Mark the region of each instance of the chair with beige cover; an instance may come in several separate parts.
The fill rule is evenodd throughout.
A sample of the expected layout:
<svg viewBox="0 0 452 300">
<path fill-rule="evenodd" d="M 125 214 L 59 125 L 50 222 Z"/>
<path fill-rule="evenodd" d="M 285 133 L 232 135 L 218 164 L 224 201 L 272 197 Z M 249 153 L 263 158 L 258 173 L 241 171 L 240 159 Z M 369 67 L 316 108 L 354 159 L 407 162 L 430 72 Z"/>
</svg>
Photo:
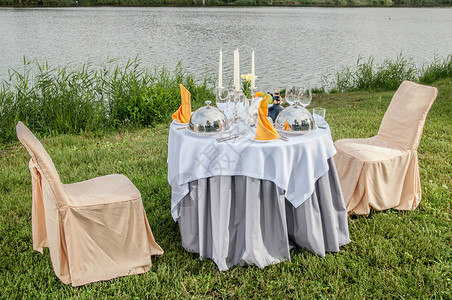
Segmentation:
<svg viewBox="0 0 452 300">
<path fill-rule="evenodd" d="M 385 114 L 377 135 L 371 138 L 357 139 L 342 139 L 335 142 L 337 153 L 334 159 L 337 169 L 347 210 L 350 213 L 369 215 L 371 208 L 379 211 L 391 208 L 402 210 L 414 210 L 421 201 L 421 192 L 417 150 L 421 137 L 427 114 L 437 96 L 437 88 L 426 86 L 408 81 L 404 81 L 397 90 Z"/>
<path fill-rule="evenodd" d="M 120 174 L 109 175 L 71 184 L 62 184 L 51 159 L 40 142 L 23 123 L 19 122 L 16 127 L 17 136 L 31 156 L 29 166 L 32 176 L 32 228 L 33 248 L 43 254 L 43 247 L 48 247 L 55 274 L 65 283 L 77 286 L 97 281 L 106 280 L 121 276 L 143 273 L 151 269 L 151 255 L 162 255 L 163 251 L 154 239 L 143 206 L 140 193 L 130 180 Z"/>
</svg>

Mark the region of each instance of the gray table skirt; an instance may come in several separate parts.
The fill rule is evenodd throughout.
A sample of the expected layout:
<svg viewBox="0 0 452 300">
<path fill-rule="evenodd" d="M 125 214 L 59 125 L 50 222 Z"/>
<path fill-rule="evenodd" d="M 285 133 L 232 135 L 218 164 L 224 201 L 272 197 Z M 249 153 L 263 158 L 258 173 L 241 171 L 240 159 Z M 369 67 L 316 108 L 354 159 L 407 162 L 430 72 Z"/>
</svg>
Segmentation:
<svg viewBox="0 0 452 300">
<path fill-rule="evenodd" d="M 261 268 L 290 258 L 290 248 L 300 247 L 323 257 L 328 252 L 338 252 L 340 246 L 350 243 L 347 215 L 333 159 L 329 159 L 329 172 L 318 179 L 312 196 L 297 208 L 285 199 L 283 190 L 270 181 L 241 176 L 217 176 L 194 181 L 189 184 L 190 191 L 181 202 L 181 215 L 178 221 L 180 229 L 183 247 L 188 251 L 200 254 L 201 258 L 211 258 L 222 272 L 234 265 L 246 263 L 255 265 Z M 299 184 L 303 184 L 303 179 L 299 178 Z"/>
</svg>

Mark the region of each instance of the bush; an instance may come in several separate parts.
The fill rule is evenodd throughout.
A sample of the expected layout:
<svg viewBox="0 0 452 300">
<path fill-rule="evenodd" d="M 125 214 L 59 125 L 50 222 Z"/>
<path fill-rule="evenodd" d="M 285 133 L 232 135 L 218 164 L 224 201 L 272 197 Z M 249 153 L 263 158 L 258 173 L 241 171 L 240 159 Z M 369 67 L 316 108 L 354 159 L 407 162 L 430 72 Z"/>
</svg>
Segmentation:
<svg viewBox="0 0 452 300">
<path fill-rule="evenodd" d="M 214 97 L 211 87 L 209 89 L 210 79 L 206 77 L 200 84 L 191 76 L 184 74 L 179 63 L 173 76 L 164 68 L 151 71 L 141 68 L 137 58 L 129 61 L 124 68 L 114 64 L 114 60 L 110 61 L 99 69 L 87 64 L 77 68 L 69 65 L 54 68 L 36 61 L 24 61 L 24 69 L 22 73 L 14 70 L 10 71 L 8 82 L 4 82 L 0 87 L 0 143 L 15 139 L 15 125 L 20 119 L 35 132 L 48 135 L 66 133 L 78 133 L 86 131 L 98 131 L 119 128 L 125 125 L 138 126 L 146 126 L 171 120 L 171 114 L 180 106 L 180 91 L 179 84 L 182 83 L 192 94 L 192 107 L 200 107 L 205 100 L 210 100 Z"/>
<path fill-rule="evenodd" d="M 437 80 L 445 78 L 452 77 L 452 55 L 448 55 L 447 59 L 442 60 L 437 58 L 435 60 L 432 64 L 423 67 L 422 75 L 419 78 L 419 83 L 430 84 Z"/>
<path fill-rule="evenodd" d="M 400 54 L 395 61 L 386 59 L 380 64 L 375 64 L 372 56 L 366 60 L 360 55 L 355 66 L 342 68 L 339 72 L 336 72 L 332 80 L 326 75 L 322 76 L 324 86 L 334 92 L 338 91 L 342 92 L 347 91 L 365 90 L 372 91 L 377 91 L 394 90 L 398 88 L 402 81 L 406 80 L 417 81 L 427 84 L 440 79 L 452 76 L 452 56 L 450 55 L 443 61 L 436 59 L 435 62 L 421 69 L 416 68 L 411 59 L 405 57 Z"/>
</svg>

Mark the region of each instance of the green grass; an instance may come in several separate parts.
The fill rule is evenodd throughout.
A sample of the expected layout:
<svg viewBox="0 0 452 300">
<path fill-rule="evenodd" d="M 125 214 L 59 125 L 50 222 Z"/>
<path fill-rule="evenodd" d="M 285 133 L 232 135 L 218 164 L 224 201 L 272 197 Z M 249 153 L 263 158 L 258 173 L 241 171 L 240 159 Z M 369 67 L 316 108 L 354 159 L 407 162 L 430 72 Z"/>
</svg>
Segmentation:
<svg viewBox="0 0 452 300">
<path fill-rule="evenodd" d="M 9 142 L 16 139 L 14 128 L 16 123 L 20 120 L 27 124 L 31 130 L 40 135 L 48 136 L 66 133 L 101 132 L 154 125 L 170 121 L 172 113 L 180 106 L 180 82 L 191 92 L 191 101 L 194 109 L 204 105 L 204 101 L 214 99 L 215 75 L 207 74 L 201 80 L 185 73 L 180 64 L 171 72 L 164 68 L 147 69 L 142 67 L 138 58 L 131 59 L 123 66 L 118 65 L 115 60 L 107 61 L 102 67 L 95 67 L 91 64 L 58 66 L 53 67 L 35 60 L 28 61 L 24 57 L 24 67 L 20 70 L 9 70 L 9 78 L 0 84 L 0 149 Z M 452 77 L 452 54 L 443 59 L 436 58 L 434 62 L 419 68 L 413 64 L 412 59 L 399 55 L 395 61 L 387 60 L 375 65 L 373 56 L 366 60 L 360 55 L 355 66 L 345 67 L 333 76 L 323 75 L 324 87 L 313 89 L 318 93 L 326 87 L 334 92 L 366 90 L 371 91 L 395 90 L 403 80 L 412 80 L 429 84 L 434 81 L 444 78 Z"/>
<path fill-rule="evenodd" d="M 142 67 L 138 58 L 129 60 L 125 66 L 120 66 L 112 59 L 99 68 L 88 64 L 53 67 L 35 60 L 29 61 L 24 58 L 23 71 L 10 70 L 8 80 L 1 83 L 0 88 L 0 145 L 15 139 L 14 125 L 20 120 L 27 124 L 32 131 L 44 135 L 53 135 L 65 133 L 80 133 L 84 132 L 118 130 L 125 127 L 140 127 L 152 125 L 171 120 L 171 114 L 180 106 L 180 89 L 179 84 L 183 84 L 191 93 L 191 100 L 194 108 L 204 105 L 204 101 L 214 99 L 213 92 L 210 88 L 212 79 L 208 77 L 198 80 L 184 72 L 179 64 L 171 74 L 166 68 L 158 68 L 151 70 Z"/>
<path fill-rule="evenodd" d="M 200 260 L 198 255 L 186 252 L 182 247 L 178 227 L 170 215 L 170 187 L 166 179 L 167 169 L 166 165 L 168 124 L 164 123 L 150 128 L 125 130 L 121 132 L 87 133 L 76 135 L 63 135 L 40 139 L 52 158 L 64 184 L 113 173 L 121 173 L 129 177 L 141 192 L 147 215 L 156 240 L 165 250 L 164 257 L 157 259 L 153 258 L 153 266 L 150 272 L 92 284 L 77 288 L 62 284 L 53 273 L 48 250 L 43 255 L 32 250 L 31 227 L 31 182 L 28 167 L 29 154 L 17 141 L 0 151 L 0 193 L 1 197 L 0 214 L 0 298 L 74 298 L 78 299 L 109 298 L 119 299 L 164 298 L 317 298 L 361 299 L 366 298 L 427 298 L 448 299 L 452 298 L 451 275 L 452 234 L 451 225 L 452 171 L 451 163 L 452 143 L 451 103 L 452 99 L 452 77 L 432 83 L 439 88 L 439 95 L 428 116 L 419 150 L 419 158 L 423 199 L 415 211 L 407 212 L 391 210 L 373 213 L 369 217 L 355 216 L 349 217 L 351 243 L 341 248 L 340 253 L 330 253 L 323 259 L 300 248 L 291 252 L 292 260 L 262 269 L 251 266 L 235 267 L 226 272 L 219 272 L 212 260 Z M 382 118 L 394 92 L 360 92 L 315 95 L 311 107 L 322 106 L 327 108 L 327 118 L 332 128 L 333 139 L 370 137 L 376 133 Z"/>
<path fill-rule="evenodd" d="M 385 59 L 383 62 L 377 64 L 372 56 L 366 59 L 362 56 L 359 56 L 355 65 L 344 67 L 333 75 L 329 74 L 322 76 L 322 80 L 325 88 L 337 92 L 366 90 L 371 91 L 396 90 L 403 80 L 417 81 L 426 84 L 430 84 L 435 81 L 445 78 L 452 77 L 452 53 L 443 59 L 437 58 L 430 64 L 425 65 L 420 68 L 415 65 L 412 59 L 401 54 L 394 60 Z"/>
</svg>

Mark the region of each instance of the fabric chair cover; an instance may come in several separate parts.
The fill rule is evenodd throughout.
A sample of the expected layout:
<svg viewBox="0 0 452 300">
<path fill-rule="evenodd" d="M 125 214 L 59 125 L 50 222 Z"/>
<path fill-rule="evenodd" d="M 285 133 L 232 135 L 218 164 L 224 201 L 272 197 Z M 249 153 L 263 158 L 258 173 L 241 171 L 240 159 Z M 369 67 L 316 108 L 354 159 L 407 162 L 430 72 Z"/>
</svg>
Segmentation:
<svg viewBox="0 0 452 300">
<path fill-rule="evenodd" d="M 31 156 L 29 166 L 32 176 L 32 233 L 34 250 L 43 253 L 43 247 L 48 247 L 55 274 L 66 284 L 71 283 L 74 287 L 97 281 L 106 280 L 121 276 L 136 274 L 148 271 L 151 266 L 151 255 L 162 255 L 163 251 L 155 241 L 143 207 L 140 193 L 129 179 L 119 174 L 109 175 L 71 184 L 62 184 L 51 159 L 40 142 L 23 123 L 19 122 L 16 127 L 17 136 Z"/>
<path fill-rule="evenodd" d="M 337 153 L 334 158 L 339 176 L 347 211 L 351 213 L 369 215 L 371 207 L 379 211 L 391 208 L 402 210 L 412 210 L 417 207 L 421 199 L 421 192 L 417 150 L 421 137 L 428 111 L 436 98 L 438 92 L 436 88 L 418 84 L 408 81 L 404 81 L 396 92 L 385 114 L 377 135 L 371 138 L 357 139 L 342 139 L 335 142 Z"/>
</svg>

